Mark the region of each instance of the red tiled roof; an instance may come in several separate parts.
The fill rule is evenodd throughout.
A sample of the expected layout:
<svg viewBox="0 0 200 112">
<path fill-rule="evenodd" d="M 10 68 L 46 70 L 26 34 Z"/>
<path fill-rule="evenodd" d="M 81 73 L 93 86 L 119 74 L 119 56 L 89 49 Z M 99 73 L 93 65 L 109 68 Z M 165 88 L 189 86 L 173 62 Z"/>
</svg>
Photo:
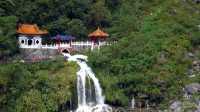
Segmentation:
<svg viewBox="0 0 200 112">
<path fill-rule="evenodd" d="M 88 35 L 90 37 L 108 37 L 110 35 L 104 32 L 99 28 L 97 30 L 93 32 Z"/>
<path fill-rule="evenodd" d="M 19 25 L 19 28 L 17 29 L 17 33 L 21 34 L 34 35 L 42 35 L 47 34 L 49 33 L 45 30 L 40 30 L 38 26 L 35 24 L 23 24 Z"/>
</svg>

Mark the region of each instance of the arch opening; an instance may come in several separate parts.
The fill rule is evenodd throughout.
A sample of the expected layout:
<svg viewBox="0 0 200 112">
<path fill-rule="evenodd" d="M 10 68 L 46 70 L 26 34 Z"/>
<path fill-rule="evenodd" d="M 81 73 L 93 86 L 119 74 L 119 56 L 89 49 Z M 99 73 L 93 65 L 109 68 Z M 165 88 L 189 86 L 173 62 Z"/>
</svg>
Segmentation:
<svg viewBox="0 0 200 112">
<path fill-rule="evenodd" d="M 39 40 L 36 40 L 36 44 L 39 44 Z"/>
<path fill-rule="evenodd" d="M 28 45 L 32 45 L 32 40 L 30 38 L 28 41 Z"/>
<path fill-rule="evenodd" d="M 63 53 L 69 53 L 71 52 L 67 49 L 63 49 L 62 52 Z"/>
<path fill-rule="evenodd" d="M 21 43 L 24 44 L 26 42 L 23 40 L 21 40 Z"/>
</svg>

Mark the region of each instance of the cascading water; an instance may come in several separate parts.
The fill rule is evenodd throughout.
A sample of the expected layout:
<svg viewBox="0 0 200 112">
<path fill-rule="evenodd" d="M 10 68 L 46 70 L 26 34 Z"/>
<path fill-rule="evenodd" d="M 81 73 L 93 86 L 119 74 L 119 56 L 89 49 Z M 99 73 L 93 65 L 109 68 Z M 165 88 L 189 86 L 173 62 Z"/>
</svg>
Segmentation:
<svg viewBox="0 0 200 112">
<path fill-rule="evenodd" d="M 78 107 L 76 111 L 77 112 L 112 112 L 112 108 L 105 104 L 104 103 L 104 97 L 102 95 L 102 90 L 98 80 L 95 76 L 95 75 L 92 71 L 90 67 L 88 66 L 86 62 L 87 60 L 87 56 L 81 55 L 75 55 L 71 56 L 71 55 L 67 53 L 63 53 L 64 57 L 66 57 L 68 61 L 74 61 L 80 66 L 80 70 L 77 73 L 77 85 L 78 103 Z M 87 77 L 92 80 L 93 84 L 94 84 L 95 96 L 95 101 L 88 102 L 87 100 L 86 91 L 86 79 Z M 91 89 L 93 88 L 89 88 L 90 90 L 89 89 L 90 93 L 92 91 Z M 91 98 L 91 95 L 90 96 Z"/>
</svg>

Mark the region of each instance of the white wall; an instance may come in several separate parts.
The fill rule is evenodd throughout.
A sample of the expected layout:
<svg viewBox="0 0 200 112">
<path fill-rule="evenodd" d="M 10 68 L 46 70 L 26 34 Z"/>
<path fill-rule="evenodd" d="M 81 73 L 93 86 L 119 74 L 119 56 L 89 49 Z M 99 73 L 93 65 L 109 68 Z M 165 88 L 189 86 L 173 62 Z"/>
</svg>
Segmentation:
<svg viewBox="0 0 200 112">
<path fill-rule="evenodd" d="M 20 48 L 41 48 L 42 46 L 42 38 L 39 36 L 30 37 L 22 35 L 21 34 L 18 38 L 18 41 Z"/>
</svg>

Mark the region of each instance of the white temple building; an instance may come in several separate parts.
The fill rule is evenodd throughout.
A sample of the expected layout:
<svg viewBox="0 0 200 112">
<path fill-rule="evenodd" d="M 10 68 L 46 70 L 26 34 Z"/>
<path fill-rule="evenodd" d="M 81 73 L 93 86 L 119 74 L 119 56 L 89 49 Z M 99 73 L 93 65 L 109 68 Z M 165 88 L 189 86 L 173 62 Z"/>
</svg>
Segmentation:
<svg viewBox="0 0 200 112">
<path fill-rule="evenodd" d="M 54 44 L 46 44 L 42 42 L 42 38 L 49 33 L 45 30 L 40 30 L 38 26 L 35 24 L 20 24 L 17 30 L 18 38 L 18 42 L 20 49 L 21 52 L 25 58 L 30 59 L 44 59 L 55 56 L 59 54 L 63 51 L 66 50 L 70 53 L 76 51 L 80 51 L 86 49 L 93 51 L 94 50 L 100 50 L 101 46 L 112 45 L 106 41 L 106 39 L 109 35 L 98 28 L 97 30 L 93 32 L 88 35 L 89 39 L 85 41 L 77 41 L 73 38 L 69 39 L 66 41 L 62 41 L 62 39 L 59 35 L 53 39 L 56 41 Z"/>
<path fill-rule="evenodd" d="M 33 25 L 29 24 L 21 24 L 18 29 L 17 32 L 19 36 L 18 35 L 18 39 L 19 47 L 25 49 L 72 49 L 76 50 L 80 48 L 90 48 L 91 50 L 95 50 L 93 49 L 96 48 L 100 49 L 101 46 L 109 45 L 110 44 L 106 42 L 106 37 L 110 36 L 106 33 L 105 33 L 98 28 L 98 29 L 90 34 L 89 33 L 89 37 L 90 39 L 86 41 L 74 41 L 70 40 L 70 42 L 61 42 L 54 44 L 48 45 L 46 44 L 42 44 L 42 36 L 47 35 L 48 33 L 48 32 L 44 30 L 40 30 L 36 24 Z"/>
</svg>

